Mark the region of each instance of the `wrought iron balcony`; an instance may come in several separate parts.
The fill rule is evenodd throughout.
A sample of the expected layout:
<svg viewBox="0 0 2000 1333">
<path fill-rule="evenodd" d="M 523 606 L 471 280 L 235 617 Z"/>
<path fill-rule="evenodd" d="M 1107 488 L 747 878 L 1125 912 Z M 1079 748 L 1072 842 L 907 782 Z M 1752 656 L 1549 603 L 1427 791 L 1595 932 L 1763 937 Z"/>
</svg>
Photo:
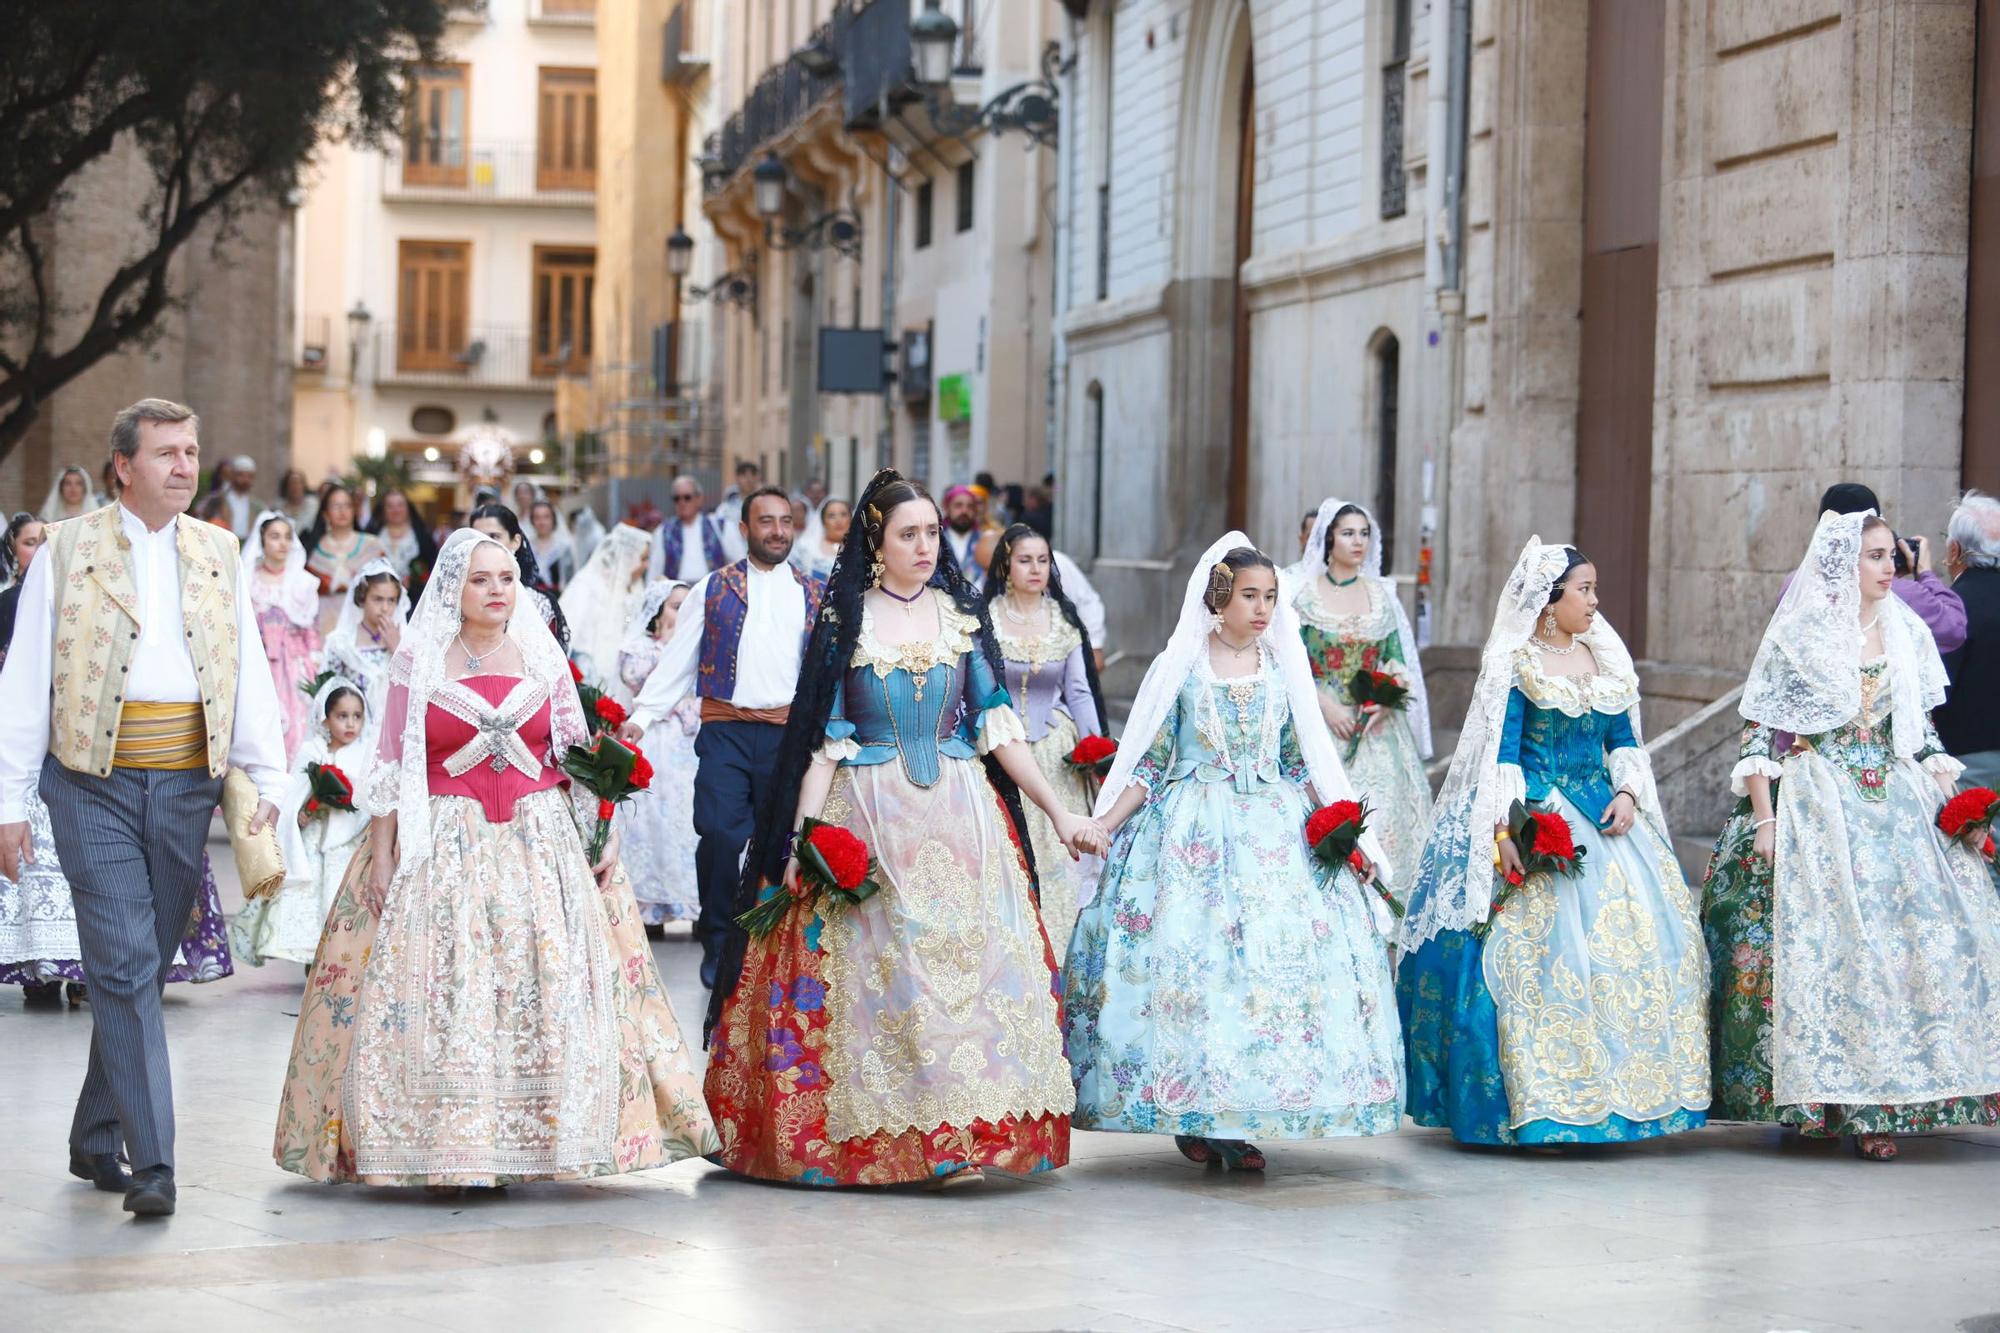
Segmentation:
<svg viewBox="0 0 2000 1333">
<path fill-rule="evenodd" d="M 521 206 L 592 207 L 595 201 L 596 153 L 593 129 L 568 142 L 554 136 L 542 145 L 460 140 L 442 135 L 422 135 L 393 143 L 384 150 L 383 198 L 391 202 L 448 203 L 480 202 Z"/>
<path fill-rule="evenodd" d="M 371 332 L 364 371 L 384 387 L 470 387 L 551 391 L 557 374 L 588 374 L 589 351 L 567 346 L 544 346 L 546 340 L 519 328 L 466 327 L 448 319 L 385 324 Z"/>
</svg>

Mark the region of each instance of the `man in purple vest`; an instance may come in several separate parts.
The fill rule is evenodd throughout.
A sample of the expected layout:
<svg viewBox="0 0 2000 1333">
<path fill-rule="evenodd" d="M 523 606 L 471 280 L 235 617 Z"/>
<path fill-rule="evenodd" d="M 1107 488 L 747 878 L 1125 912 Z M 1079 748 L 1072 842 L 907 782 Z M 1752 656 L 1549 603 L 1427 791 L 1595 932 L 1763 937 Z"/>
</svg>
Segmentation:
<svg viewBox="0 0 2000 1333">
<path fill-rule="evenodd" d="M 817 614 L 824 584 L 787 563 L 795 537 L 789 496 L 776 487 L 750 492 L 741 505 L 741 534 L 749 549 L 745 559 L 718 568 L 694 584 L 658 664 L 640 692 L 621 735 L 634 742 L 692 692 L 702 700 L 693 817 L 697 837 L 696 868 L 701 911 L 694 929 L 703 946 L 702 982 L 710 987 L 730 921 L 742 853 L 753 832 L 756 812 L 776 774 L 778 755 L 804 652 Z"/>
<path fill-rule="evenodd" d="M 702 485 L 692 475 L 676 476 L 670 491 L 674 514 L 661 526 L 650 550 L 648 578 L 671 577 L 691 585 L 729 562 L 721 524 L 704 513 Z"/>
</svg>

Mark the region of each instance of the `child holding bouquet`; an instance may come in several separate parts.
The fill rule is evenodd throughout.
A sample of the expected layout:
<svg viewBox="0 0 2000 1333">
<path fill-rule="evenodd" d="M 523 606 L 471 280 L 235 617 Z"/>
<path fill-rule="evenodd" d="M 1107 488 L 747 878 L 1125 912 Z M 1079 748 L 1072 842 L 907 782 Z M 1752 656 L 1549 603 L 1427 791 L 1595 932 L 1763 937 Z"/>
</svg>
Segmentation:
<svg viewBox="0 0 2000 1333">
<path fill-rule="evenodd" d="M 1526 546 L 1501 595 L 1466 722 L 1416 874 L 1403 924 L 1398 996 L 1407 1044 L 1411 1115 L 1420 1125 L 1448 1127 L 1460 1142 L 1517 1146 L 1622 1141 L 1679 1132 L 1705 1124 L 1709 1095 L 1705 953 L 1696 902 L 1671 849 L 1640 731 L 1638 681 L 1624 643 L 1597 610 L 1595 568 L 1573 548 L 1533 540 Z"/>
<path fill-rule="evenodd" d="M 231 943 L 237 958 L 256 966 L 275 958 L 310 965 L 317 950 L 322 928 L 352 856 L 366 838 L 368 819 L 354 798 L 370 768 L 367 716 L 362 688 L 341 676 L 328 676 L 311 698 L 312 733 L 299 748 L 276 825 L 287 879 L 274 893 L 249 900 L 231 923 Z"/>
<path fill-rule="evenodd" d="M 1872 512 L 1825 515 L 1759 646 L 1739 708 L 1747 722 L 1732 786 L 1743 801 L 1719 840 L 1709 873 L 1704 917 L 1714 964 L 1716 1114 L 1790 1125 L 1811 1136 L 1847 1137 L 1864 1160 L 1895 1158 L 1897 1134 L 2000 1122 L 2000 902 L 1982 858 L 1990 826 L 1992 792 L 1953 793 L 1962 766 L 1940 747 L 1928 715 L 1945 697 L 1946 676 L 1931 632 L 1889 589 L 1895 576 L 1894 535 Z M 1778 731 L 1798 738 L 1777 753 Z"/>
<path fill-rule="evenodd" d="M 1371 826 L 1388 859 L 1406 875 L 1414 869 L 1432 818 L 1432 795 L 1424 764 L 1432 754 L 1427 692 L 1411 626 L 1393 582 L 1382 575 L 1382 538 L 1369 511 L 1359 505 L 1328 497 L 1317 511 L 1302 559 L 1284 571 L 1285 596 L 1296 616 L 1318 689 L 1318 706 L 1339 744 L 1349 778 L 1377 812 Z"/>
<path fill-rule="evenodd" d="M 1233 532 L 1206 552 L 1189 581 L 1179 626 L 1147 673 L 1095 811 L 1114 839 L 1096 892 L 1078 917 L 1065 976 L 1070 1060 L 1077 1085 L 1077 1124 L 1101 1131 L 1173 1135 L 1190 1161 L 1260 1171 L 1266 1161 L 1251 1139 L 1300 1139 L 1394 1132 L 1403 1110 L 1401 1040 L 1384 937 L 1394 925 L 1391 911 L 1369 881 L 1386 870 L 1318 708 L 1303 645 L 1271 560 Z"/>
</svg>

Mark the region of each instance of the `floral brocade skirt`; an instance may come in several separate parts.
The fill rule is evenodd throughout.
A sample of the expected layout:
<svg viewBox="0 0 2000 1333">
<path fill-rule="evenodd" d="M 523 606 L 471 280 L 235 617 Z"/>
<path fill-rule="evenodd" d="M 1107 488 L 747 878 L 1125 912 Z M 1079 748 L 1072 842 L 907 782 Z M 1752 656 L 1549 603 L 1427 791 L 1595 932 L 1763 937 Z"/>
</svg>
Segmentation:
<svg viewBox="0 0 2000 1333">
<path fill-rule="evenodd" d="M 1077 1125 L 1099 1131 L 1284 1140 L 1391 1133 L 1399 1129 L 1403 1113 L 1402 1050 L 1386 944 L 1376 928 L 1368 890 L 1345 867 L 1332 874 L 1309 852 L 1302 833 L 1309 813 L 1304 788 L 1287 781 L 1259 781 L 1240 791 L 1232 783 L 1189 776 L 1169 780 L 1121 829 L 1108 856 L 1097 895 L 1079 916 L 1065 975 L 1072 1071 L 1078 1087 Z"/>
<path fill-rule="evenodd" d="M 601 892 L 592 879 L 566 796 L 555 788 L 522 797 L 508 823 L 491 823 L 474 800 L 432 797 L 433 853 L 419 873 L 396 876 L 380 919 L 361 903 L 371 858 L 366 845 L 354 856 L 327 920 L 302 1005 L 282 1096 L 273 1154 L 280 1167 L 318 1181 L 389 1185 L 487 1186 L 539 1179 L 573 1179 L 647 1169 L 715 1151 L 717 1143 L 691 1054 L 658 976 L 629 882 L 621 868 Z"/>
<path fill-rule="evenodd" d="M 1624 837 L 1608 837 L 1554 790 L 1547 801 L 1568 820 L 1586 864 L 1574 878 L 1532 874 L 1492 918 L 1484 939 L 1467 930 L 1443 930 L 1402 959 L 1397 989 L 1408 1051 L 1411 1117 L 1422 1126 L 1447 1127 L 1460 1142 L 1496 1145 L 1630 1141 L 1703 1126 L 1710 1097 L 1704 954 L 1696 902 L 1667 843 L 1643 816 Z"/>
<path fill-rule="evenodd" d="M 879 866 L 881 890 L 860 904 L 799 903 L 770 934 L 750 939 L 743 968 L 714 1031 L 706 1089 L 722 1141 L 721 1162 L 741 1175 L 815 1185 L 881 1185 L 932 1179 L 972 1165 L 1025 1175 L 1067 1164 L 1073 1095 L 1063 1054 L 1054 958 L 1032 900 L 1017 831 L 978 761 L 946 757 L 939 780 L 927 790 L 910 783 L 897 762 L 840 768 L 821 816 L 866 841 Z"/>
<path fill-rule="evenodd" d="M 1747 798 L 1742 798 L 1719 836 L 1706 875 L 1703 917 L 1712 970 L 1712 1061 L 1714 1084 L 1712 1115 L 1721 1120 L 1782 1123 L 1816 1138 L 1855 1134 L 1906 1133 L 1959 1126 L 2000 1124 L 2000 1093 L 1902 1104 L 1849 1105 L 1820 1103 L 1778 1105 L 1774 1099 L 1771 1057 L 1774 959 L 1774 882 L 1771 861 L 1754 853 L 1754 816 Z"/>
<path fill-rule="evenodd" d="M 1059 967 L 1063 964 L 1079 908 L 1080 882 L 1077 866 L 1058 837 L 1053 822 L 1039 807 L 1024 801 L 1024 815 L 1039 882 L 1039 902 L 1042 919 Z M 1072 813 L 1088 817 L 1097 785 L 1066 762 L 1080 738 L 1076 726 L 1067 715 L 1059 711 L 1052 713 L 1047 732 L 1028 747 L 1051 787 Z"/>
<path fill-rule="evenodd" d="M 1351 742 L 1335 740 L 1354 790 L 1370 807 L 1369 827 L 1378 840 L 1389 865 L 1385 880 L 1400 900 L 1406 897 L 1416 875 L 1433 817 L 1433 794 L 1407 713 L 1396 710 L 1375 734 L 1362 736 L 1351 759 L 1346 758 Z"/>
</svg>

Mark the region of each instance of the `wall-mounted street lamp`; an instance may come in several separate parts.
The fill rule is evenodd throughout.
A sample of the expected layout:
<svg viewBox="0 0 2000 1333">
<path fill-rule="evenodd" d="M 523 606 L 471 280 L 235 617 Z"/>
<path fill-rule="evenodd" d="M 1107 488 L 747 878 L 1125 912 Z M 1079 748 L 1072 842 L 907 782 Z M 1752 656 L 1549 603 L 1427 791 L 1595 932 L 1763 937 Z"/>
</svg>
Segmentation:
<svg viewBox="0 0 2000 1333">
<path fill-rule="evenodd" d="M 730 271 L 718 276 L 713 285 L 706 287 L 691 285 L 685 288 L 686 298 L 696 301 L 708 300 L 718 304 L 730 304 L 746 310 L 755 310 L 757 288 L 754 273 Z"/>
<path fill-rule="evenodd" d="M 764 219 L 766 247 L 776 251 L 798 249 L 817 250 L 829 248 L 849 259 L 858 260 L 861 254 L 863 231 L 861 218 L 851 210 L 841 209 L 826 212 L 799 228 L 784 226 L 779 221 L 784 214 L 789 187 L 789 172 L 775 153 L 767 153 L 752 171 L 754 203 L 757 212 Z"/>
<path fill-rule="evenodd" d="M 679 226 L 666 242 L 668 275 L 676 279 L 684 279 L 690 271 L 695 241 Z"/>
<path fill-rule="evenodd" d="M 926 9 L 912 21 L 910 32 L 915 80 L 924 92 L 927 112 L 935 128 L 958 137 L 976 129 L 997 135 L 1016 130 L 1037 144 L 1052 145 L 1058 134 L 1059 100 L 1057 81 L 1073 64 L 1062 60 L 1059 43 L 1049 41 L 1042 54 L 1040 79 L 1024 81 L 999 92 L 983 106 L 976 109 L 960 107 L 949 94 L 959 30 L 957 22 L 939 8 L 939 0 L 926 0 Z"/>
<path fill-rule="evenodd" d="M 345 314 L 350 337 L 349 348 L 348 377 L 350 383 L 358 383 L 360 351 L 373 317 L 363 301 L 357 299 L 356 304 Z"/>
</svg>

